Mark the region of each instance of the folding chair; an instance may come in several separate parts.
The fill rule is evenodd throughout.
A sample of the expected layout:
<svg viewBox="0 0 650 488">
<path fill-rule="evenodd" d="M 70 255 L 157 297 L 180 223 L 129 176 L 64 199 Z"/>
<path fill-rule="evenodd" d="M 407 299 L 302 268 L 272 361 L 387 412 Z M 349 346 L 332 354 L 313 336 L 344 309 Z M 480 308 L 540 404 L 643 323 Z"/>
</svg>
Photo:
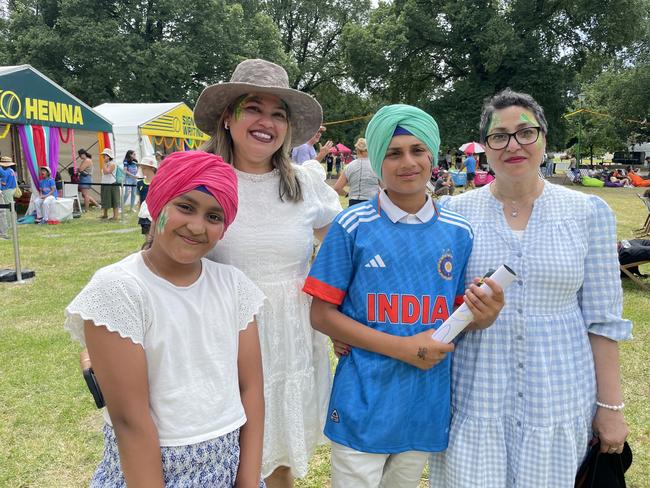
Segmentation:
<svg viewBox="0 0 650 488">
<path fill-rule="evenodd" d="M 64 183 L 63 198 L 68 198 L 73 199 L 73 212 L 74 210 L 74 205 L 76 201 L 78 212 L 80 215 L 82 211 L 78 194 L 78 184 Z"/>
<path fill-rule="evenodd" d="M 639 278 L 629 271 L 629 268 L 637 267 L 643 265 L 650 263 L 650 260 L 641 261 L 622 265 L 620 265 L 620 271 L 624 273 L 627 276 L 641 288 L 647 291 L 647 286 L 642 282 L 640 278 Z"/>
<path fill-rule="evenodd" d="M 565 173 L 565 177 L 562 183 L 564 185 L 567 180 L 572 184 L 578 184 L 579 182 L 579 178 L 577 178 L 577 176 L 574 172 L 570 170 L 566 170 Z"/>
<path fill-rule="evenodd" d="M 633 231 L 636 235 L 640 237 L 650 235 L 650 199 L 646 198 L 639 194 L 637 194 L 638 198 L 642 201 L 648 212 L 644 223 L 642 227 L 638 229 L 634 229 Z"/>
</svg>

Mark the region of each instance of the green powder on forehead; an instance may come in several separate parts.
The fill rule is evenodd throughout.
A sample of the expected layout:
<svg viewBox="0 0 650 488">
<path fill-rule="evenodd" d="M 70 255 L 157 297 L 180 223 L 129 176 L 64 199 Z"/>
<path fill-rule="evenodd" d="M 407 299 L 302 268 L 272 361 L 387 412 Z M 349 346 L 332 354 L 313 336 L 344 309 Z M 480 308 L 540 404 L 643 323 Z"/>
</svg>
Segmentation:
<svg viewBox="0 0 650 488">
<path fill-rule="evenodd" d="M 234 120 L 239 120 L 243 117 L 242 111 L 242 107 L 244 103 L 245 103 L 249 96 L 247 95 L 243 95 L 236 101 L 233 107 L 233 116 Z"/>
<path fill-rule="evenodd" d="M 493 113 L 491 117 L 491 119 L 490 124 L 488 128 L 488 132 L 489 132 L 496 126 L 501 123 L 501 119 L 499 117 L 496 113 Z"/>
<path fill-rule="evenodd" d="M 527 114 L 524 112 L 523 111 L 520 115 L 520 121 L 531 124 L 536 125 L 538 125 L 537 121 L 533 118 L 532 118 Z"/>
</svg>

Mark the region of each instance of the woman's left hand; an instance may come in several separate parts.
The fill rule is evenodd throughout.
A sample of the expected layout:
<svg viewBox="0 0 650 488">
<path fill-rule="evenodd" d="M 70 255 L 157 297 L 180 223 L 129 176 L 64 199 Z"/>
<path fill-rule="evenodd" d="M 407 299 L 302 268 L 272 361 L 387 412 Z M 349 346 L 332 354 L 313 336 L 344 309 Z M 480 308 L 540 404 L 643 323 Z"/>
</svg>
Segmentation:
<svg viewBox="0 0 650 488">
<path fill-rule="evenodd" d="M 594 418 L 592 424 L 593 431 L 600 439 L 602 453 L 622 453 L 624 443 L 629 433 L 629 429 L 625 421 L 622 411 L 616 411 L 598 407 Z"/>
<path fill-rule="evenodd" d="M 480 281 L 480 278 L 475 278 L 473 283 L 466 291 L 464 298 L 465 303 L 474 316 L 473 320 L 470 327 L 475 330 L 489 327 L 496 319 L 505 304 L 503 288 L 490 278 L 486 278 L 482 281 L 493 291 L 491 295 L 477 286 Z"/>
</svg>

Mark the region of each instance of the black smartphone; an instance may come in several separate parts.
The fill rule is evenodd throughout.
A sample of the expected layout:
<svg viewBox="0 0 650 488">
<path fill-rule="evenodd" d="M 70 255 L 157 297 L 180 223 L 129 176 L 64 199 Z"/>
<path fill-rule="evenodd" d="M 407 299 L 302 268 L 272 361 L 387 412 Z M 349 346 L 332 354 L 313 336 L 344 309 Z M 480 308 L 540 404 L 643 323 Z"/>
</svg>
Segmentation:
<svg viewBox="0 0 650 488">
<path fill-rule="evenodd" d="M 86 382 L 87 386 L 91 393 L 94 399 L 96 405 L 98 409 L 102 409 L 105 405 L 103 396 L 98 382 L 95 376 L 92 368 L 87 368 L 83 370 L 83 375 Z"/>
</svg>

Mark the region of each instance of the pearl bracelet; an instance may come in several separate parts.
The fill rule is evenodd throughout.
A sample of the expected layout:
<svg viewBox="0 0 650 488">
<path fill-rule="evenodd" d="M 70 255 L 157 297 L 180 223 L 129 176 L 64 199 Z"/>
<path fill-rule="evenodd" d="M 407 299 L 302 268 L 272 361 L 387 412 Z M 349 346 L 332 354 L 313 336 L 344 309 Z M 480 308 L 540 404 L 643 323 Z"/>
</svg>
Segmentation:
<svg viewBox="0 0 650 488">
<path fill-rule="evenodd" d="M 596 405 L 599 407 L 614 411 L 621 411 L 625 408 L 625 403 L 622 402 L 621 404 L 617 405 L 611 405 L 603 403 L 599 401 L 596 401 Z"/>
</svg>

